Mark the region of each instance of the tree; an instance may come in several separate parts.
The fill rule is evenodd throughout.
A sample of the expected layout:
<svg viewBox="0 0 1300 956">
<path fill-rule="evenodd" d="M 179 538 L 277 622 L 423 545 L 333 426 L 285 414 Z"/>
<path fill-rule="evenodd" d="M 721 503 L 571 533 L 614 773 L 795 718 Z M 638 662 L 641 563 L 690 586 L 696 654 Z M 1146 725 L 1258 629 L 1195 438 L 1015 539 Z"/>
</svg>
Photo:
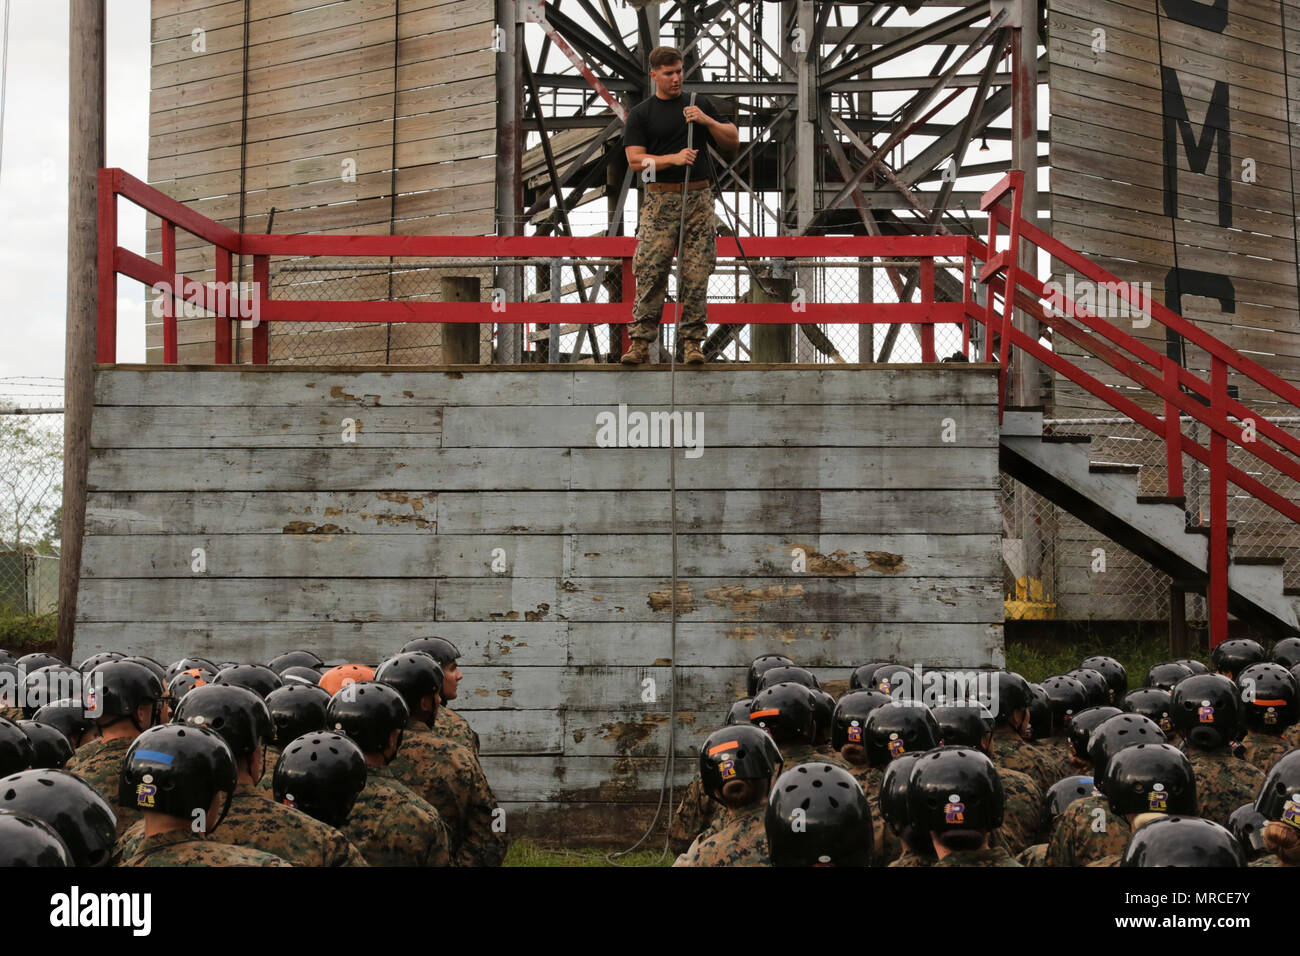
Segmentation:
<svg viewBox="0 0 1300 956">
<path fill-rule="evenodd" d="M 0 543 L 15 550 L 32 551 L 43 541 L 49 546 L 57 539 L 57 522 L 52 527 L 50 522 L 61 507 L 59 485 L 62 469 L 62 435 L 58 429 L 22 416 L 0 416 Z"/>
</svg>

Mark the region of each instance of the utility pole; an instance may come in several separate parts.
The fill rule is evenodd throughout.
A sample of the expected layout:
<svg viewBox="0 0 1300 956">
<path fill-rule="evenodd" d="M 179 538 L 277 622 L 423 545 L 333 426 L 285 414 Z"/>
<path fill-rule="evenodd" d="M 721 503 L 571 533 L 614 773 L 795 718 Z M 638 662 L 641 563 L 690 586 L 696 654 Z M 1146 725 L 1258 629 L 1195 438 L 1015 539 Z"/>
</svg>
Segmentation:
<svg viewBox="0 0 1300 956">
<path fill-rule="evenodd" d="M 105 163 L 105 0 L 70 0 L 69 176 L 65 374 L 64 458 L 57 655 L 71 663 L 85 519 L 87 478 L 97 324 L 97 172 Z"/>
</svg>

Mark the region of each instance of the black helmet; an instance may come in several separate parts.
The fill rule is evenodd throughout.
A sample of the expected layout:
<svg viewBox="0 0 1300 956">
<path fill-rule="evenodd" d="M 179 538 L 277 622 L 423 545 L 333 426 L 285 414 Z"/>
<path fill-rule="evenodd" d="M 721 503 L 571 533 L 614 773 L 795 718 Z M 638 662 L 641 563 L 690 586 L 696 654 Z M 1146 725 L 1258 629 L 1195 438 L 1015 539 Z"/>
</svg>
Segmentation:
<svg viewBox="0 0 1300 956">
<path fill-rule="evenodd" d="M 33 745 L 21 727 L 6 719 L 0 717 L 0 776 L 6 776 L 31 768 L 35 757 Z"/>
<path fill-rule="evenodd" d="M 435 638 L 417 638 L 409 641 L 400 648 L 400 652 L 419 652 L 427 654 L 432 657 L 447 671 L 462 654 L 454 644 L 446 639 L 434 637 Z"/>
<path fill-rule="evenodd" d="M 1268 656 L 1261 644 L 1251 639 L 1235 639 L 1224 641 L 1211 650 L 1211 664 L 1214 671 L 1234 679 L 1243 670 L 1252 664 L 1268 660 Z"/>
<path fill-rule="evenodd" d="M 23 673 L 15 664 L 0 662 L 0 708 L 6 708 L 17 707 L 22 699 L 21 689 Z"/>
<path fill-rule="evenodd" d="M 215 676 L 213 673 L 197 668 L 176 673 L 167 684 L 167 694 L 174 703 L 182 699 L 191 691 L 198 687 L 209 686 Z"/>
<path fill-rule="evenodd" d="M 276 801 L 299 810 L 328 825 L 340 829 L 344 827 L 359 795 L 365 787 L 367 776 L 365 759 L 359 747 L 345 736 L 334 733 L 309 733 L 289 742 L 276 765 L 272 779 L 272 791 Z"/>
<path fill-rule="evenodd" d="M 118 652 L 107 651 L 94 654 L 86 658 L 78 665 L 77 670 L 83 673 L 88 672 L 100 664 L 115 660 L 125 659 L 125 655 Z"/>
<path fill-rule="evenodd" d="M 1290 637 L 1279 641 L 1272 647 L 1272 660 L 1288 669 L 1293 668 L 1300 664 L 1300 637 Z"/>
<path fill-rule="evenodd" d="M 1173 745 L 1143 743 L 1117 752 L 1109 763 L 1105 777 L 1098 780 L 1098 787 L 1105 793 L 1113 811 L 1119 815 L 1159 812 L 1179 815 L 1194 816 L 1199 813 L 1194 772 L 1189 760 L 1183 752 Z"/>
<path fill-rule="evenodd" d="M 131 655 L 120 658 L 123 660 L 139 664 L 150 670 L 159 680 L 163 687 L 167 687 L 168 681 L 166 668 L 158 661 L 150 657 L 143 655 Z"/>
<path fill-rule="evenodd" d="M 295 666 L 315 669 L 321 667 L 324 663 L 317 655 L 305 650 L 295 650 L 278 655 L 267 662 L 266 667 L 282 677 L 284 670 Z"/>
<path fill-rule="evenodd" d="M 1165 734 L 1155 722 L 1143 716 L 1129 713 L 1121 713 L 1107 719 L 1093 729 L 1088 740 L 1088 758 L 1092 765 L 1097 778 L 1103 782 L 1106 778 L 1106 769 L 1110 760 L 1123 749 L 1141 744 L 1158 744 L 1167 742 Z"/>
<path fill-rule="evenodd" d="M 1279 821 L 1300 828 L 1300 749 L 1293 749 L 1279 758 L 1266 775 L 1254 807 L 1270 821 Z"/>
<path fill-rule="evenodd" d="M 240 686 L 214 684 L 196 688 L 189 693 L 177 704 L 173 718 L 175 723 L 207 728 L 216 732 L 226 741 L 236 761 L 249 758 L 259 746 L 271 743 L 273 732 L 270 714 L 264 700 L 251 690 Z"/>
<path fill-rule="evenodd" d="M 1053 736 L 1053 723 L 1051 707 L 1051 703 L 1043 687 L 1036 683 L 1030 683 L 1032 697 L 1029 709 L 1030 719 L 1030 740 L 1039 740 Z"/>
<path fill-rule="evenodd" d="M 131 745 L 122 763 L 118 801 L 120 805 L 187 819 L 203 820 L 203 831 L 211 835 L 224 819 L 237 784 L 236 760 L 223 735 L 205 726 L 177 723 L 148 729 L 140 734 Z M 207 814 L 219 793 L 224 793 L 225 798 L 216 821 L 208 819 Z M 202 811 L 202 817 L 196 817 L 195 811 Z"/>
<path fill-rule="evenodd" d="M 290 666 L 278 673 L 285 686 L 296 684 L 300 685 L 319 686 L 321 676 L 321 672 L 314 668 L 302 666 Z"/>
<path fill-rule="evenodd" d="M 881 691 L 896 698 L 905 697 L 918 700 L 921 696 L 920 679 L 914 670 L 904 665 L 889 663 L 875 669 L 868 682 L 867 688 Z"/>
<path fill-rule="evenodd" d="M 1095 706 L 1086 708 L 1075 715 L 1070 724 L 1069 739 L 1075 755 L 1081 760 L 1088 760 L 1088 746 L 1089 738 L 1093 730 L 1109 718 L 1123 713 L 1118 708 L 1109 706 Z M 1095 775 L 1100 777 L 1101 769 L 1094 767 Z"/>
<path fill-rule="evenodd" d="M 30 719 L 40 707 L 57 700 L 82 695 L 83 677 L 82 672 L 63 664 L 55 664 L 43 666 L 28 672 L 24 680 L 24 694 L 23 708 L 24 716 Z"/>
<path fill-rule="evenodd" d="M 1170 816 L 1144 824 L 1134 833 L 1124 852 L 1120 866 L 1128 867 L 1239 867 L 1245 864 L 1241 849 L 1231 832 L 1222 826 L 1209 820 L 1188 816 Z"/>
<path fill-rule="evenodd" d="M 774 866 L 870 866 L 874 832 L 868 802 L 857 780 L 843 768 L 820 762 L 809 762 L 783 772 L 771 790 L 765 820 L 765 826 L 770 856 Z"/>
<path fill-rule="evenodd" d="M 1084 686 L 1090 706 L 1108 705 L 1112 703 L 1110 686 L 1104 676 L 1098 671 L 1088 668 L 1074 668 L 1065 675 L 1076 679 Z"/>
<path fill-rule="evenodd" d="M 282 750 L 292 741 L 306 734 L 323 732 L 327 724 L 326 714 L 330 696 L 325 690 L 315 685 L 299 684 L 288 684 L 271 692 L 265 702 L 273 726 L 274 744 Z"/>
<path fill-rule="evenodd" d="M 67 666 L 67 663 L 55 655 L 41 652 L 35 652 L 21 656 L 14 662 L 16 666 L 27 673 L 31 672 L 45 666 L 58 665 Z"/>
<path fill-rule="evenodd" d="M 741 698 L 732 704 L 724 721 L 724 726 L 743 725 L 749 725 L 749 716 L 752 698 Z"/>
<path fill-rule="evenodd" d="M 393 730 L 399 733 L 399 748 L 402 733 L 409 719 L 409 709 L 399 691 L 386 683 L 375 681 L 362 681 L 344 687 L 332 697 L 327 707 L 327 725 L 331 730 L 342 733 L 355 742 L 366 753 L 380 752 L 386 747 Z"/>
<path fill-rule="evenodd" d="M 72 856 L 67 846 L 55 830 L 41 819 L 26 813 L 0 810 L 0 868 L 19 867 L 69 867 L 73 865 Z"/>
<path fill-rule="evenodd" d="M 1048 698 L 1052 716 L 1052 729 L 1061 734 L 1068 734 L 1069 726 L 1074 716 L 1088 706 L 1088 691 L 1078 679 L 1065 675 L 1051 676 L 1042 682 L 1042 686 Z"/>
<path fill-rule="evenodd" d="M 918 842 L 925 843 L 928 835 L 925 831 L 917 831 L 912 827 L 908 812 L 907 798 L 910 775 L 917 760 L 924 756 L 924 751 L 905 754 L 890 762 L 884 773 L 880 786 L 878 798 L 881 816 L 894 832 L 914 847 Z"/>
<path fill-rule="evenodd" d="M 443 669 L 430 655 L 419 652 L 403 652 L 383 662 L 375 671 L 375 680 L 383 682 L 397 689 L 412 713 L 420 709 L 422 699 L 427 696 L 433 696 L 435 710 L 437 705 L 437 695 L 441 693 L 444 679 Z"/>
<path fill-rule="evenodd" d="M 95 727 L 94 722 L 86 716 L 84 702 L 76 699 L 64 699 L 45 705 L 38 710 L 32 719 L 39 723 L 53 727 L 60 731 L 69 741 L 82 738 Z"/>
<path fill-rule="evenodd" d="M 780 665 L 766 669 L 759 679 L 756 692 L 778 684 L 787 682 L 800 684 L 811 689 L 820 689 L 820 683 L 812 672 L 804 668 L 793 665 Z"/>
<path fill-rule="evenodd" d="M 747 671 L 747 694 L 751 697 L 757 692 L 762 675 L 768 670 L 775 667 L 794 666 L 795 662 L 787 656 L 775 654 L 768 654 L 755 658 L 750 664 Z"/>
<path fill-rule="evenodd" d="M 1144 679 L 1144 686 L 1169 691 L 1180 681 L 1197 673 L 1185 663 L 1180 661 L 1170 661 L 1154 665 L 1149 669 Z"/>
<path fill-rule="evenodd" d="M 1201 661 L 1194 659 L 1185 659 L 1175 659 L 1175 662 L 1183 665 L 1191 671 L 1193 675 L 1211 673 L 1210 668 Z"/>
<path fill-rule="evenodd" d="M 208 659 L 199 657 L 184 657 L 171 663 L 165 670 L 169 681 L 182 671 L 197 669 L 204 670 L 215 675 L 221 669 L 217 664 Z"/>
<path fill-rule="evenodd" d="M 814 742 L 818 746 L 831 742 L 833 718 L 836 703 L 834 697 L 820 689 L 812 689 L 815 701 L 814 712 L 815 729 Z"/>
<path fill-rule="evenodd" d="M 79 776 L 63 770 L 37 769 L 22 772 L 0 780 L 0 809 L 26 813 L 41 819 L 57 832 L 71 853 L 74 866 L 102 866 L 108 863 L 117 838 L 117 819 L 114 811 L 107 801 Z"/>
<path fill-rule="evenodd" d="M 864 729 L 869 714 L 875 709 L 893 701 L 889 695 L 877 690 L 859 690 L 843 695 L 837 703 L 832 718 L 832 748 L 838 751 L 848 744 L 856 744 L 865 746 Z"/>
<path fill-rule="evenodd" d="M 939 746 L 939 729 L 934 717 L 927 708 L 911 701 L 896 700 L 873 710 L 866 720 L 863 734 L 868 763 L 875 768 L 885 766 L 894 758 L 904 753 L 930 750 Z"/>
<path fill-rule="evenodd" d="M 981 702 L 985 704 L 993 714 L 998 725 L 1008 725 L 1013 711 L 1021 709 L 1028 709 L 1032 702 L 1032 693 L 1028 681 L 1016 672 L 999 671 L 996 678 L 997 696 L 996 700 L 986 700 L 981 696 Z"/>
<path fill-rule="evenodd" d="M 770 736 L 753 726 L 737 725 L 713 731 L 701 745 L 699 757 L 699 772 L 704 792 L 711 796 L 731 780 L 745 780 L 760 779 L 767 782 L 782 763 L 781 754 Z"/>
<path fill-rule="evenodd" d="M 752 700 L 749 720 L 752 725 L 766 731 L 780 747 L 801 743 L 811 744 L 815 738 L 815 717 L 816 701 L 810 689 L 795 683 L 780 683 L 758 692 Z"/>
<path fill-rule="evenodd" d="M 1075 801 L 1096 795 L 1094 776 L 1074 775 L 1060 779 L 1049 788 L 1043 798 L 1041 821 L 1042 829 L 1050 831 L 1053 822 Z"/>
<path fill-rule="evenodd" d="M 977 700 L 973 700 L 941 704 L 932 708 L 931 713 L 937 726 L 940 743 L 946 746 L 964 746 L 982 750 L 983 737 L 994 730 L 994 720 L 991 711 Z"/>
<path fill-rule="evenodd" d="M 1287 668 L 1278 663 L 1263 662 L 1250 665 L 1239 673 L 1236 682 L 1242 692 L 1244 725 L 1250 730 L 1262 733 L 1279 734 L 1298 720 L 1297 699 L 1300 694 L 1296 679 Z"/>
<path fill-rule="evenodd" d="M 155 675 L 144 665 L 123 660 L 101 664 L 88 673 L 84 697 L 86 712 L 98 721 L 129 717 L 136 724 L 135 712 L 138 707 L 147 704 L 154 705 L 156 718 L 158 703 L 164 695 L 164 688 Z M 98 693 L 96 682 L 102 680 L 102 694 Z"/>
<path fill-rule="evenodd" d="M 1188 677 L 1176 685 L 1172 693 L 1172 718 L 1175 726 L 1192 745 L 1204 749 L 1213 750 L 1225 747 L 1236 738 L 1241 727 L 1241 703 L 1236 685 L 1228 678 L 1218 674 L 1205 674 Z"/>
<path fill-rule="evenodd" d="M 1244 856 L 1248 861 L 1264 856 L 1268 851 L 1263 836 L 1263 831 L 1268 822 L 1267 818 L 1256 809 L 1253 803 L 1247 803 L 1237 808 L 1229 817 L 1228 827 L 1238 842 Z"/>
<path fill-rule="evenodd" d="M 892 666 L 887 662 L 872 662 L 858 667 L 853 670 L 849 679 L 849 692 L 863 689 L 875 689 L 871 681 L 875 671 L 881 668 Z"/>
<path fill-rule="evenodd" d="M 1002 824 L 1005 801 L 1004 789 L 992 761 L 983 753 L 967 747 L 943 747 L 925 754 L 913 765 L 908 790 L 909 819 L 914 829 L 939 836 L 956 831 L 992 831 Z"/>
<path fill-rule="evenodd" d="M 8 650 L 6 649 L 0 648 L 0 664 L 15 664 L 17 657 Z"/>
<path fill-rule="evenodd" d="M 18 726 L 30 741 L 33 753 L 30 766 L 36 769 L 61 769 L 72 758 L 74 751 L 68 739 L 57 727 L 29 719 L 16 722 Z"/>
<path fill-rule="evenodd" d="M 1083 660 L 1080 665 L 1080 669 L 1089 669 L 1099 672 L 1107 683 L 1110 689 L 1110 695 L 1108 703 L 1115 703 L 1122 699 L 1128 689 L 1127 671 L 1121 663 L 1113 657 L 1102 655 L 1094 655 Z"/>
<path fill-rule="evenodd" d="M 1144 687 L 1132 690 L 1125 696 L 1120 706 L 1124 712 L 1140 714 L 1155 722 L 1167 735 L 1175 729 L 1172 720 L 1172 696 L 1168 691 L 1155 687 Z"/>
<path fill-rule="evenodd" d="M 232 686 L 246 688 L 264 699 L 272 691 L 284 684 L 277 673 L 269 668 L 253 664 L 233 664 L 218 671 L 211 683 L 220 686 Z"/>
</svg>

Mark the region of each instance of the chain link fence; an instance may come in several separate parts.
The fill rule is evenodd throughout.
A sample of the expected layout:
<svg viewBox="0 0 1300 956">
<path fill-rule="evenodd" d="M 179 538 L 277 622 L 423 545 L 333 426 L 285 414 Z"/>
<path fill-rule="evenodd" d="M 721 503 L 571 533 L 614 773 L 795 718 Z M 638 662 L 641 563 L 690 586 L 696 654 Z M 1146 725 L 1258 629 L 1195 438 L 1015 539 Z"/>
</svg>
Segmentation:
<svg viewBox="0 0 1300 956">
<path fill-rule="evenodd" d="M 495 294 L 507 310 L 509 306 L 495 289 L 497 269 L 518 267 L 522 273 L 526 301 L 621 302 L 621 260 L 536 258 L 513 260 L 479 258 L 369 262 L 321 257 L 310 261 L 273 264 L 270 298 L 291 301 L 492 301 Z M 720 260 L 709 282 L 709 303 L 733 303 L 755 301 L 752 267 L 771 290 L 782 279 L 778 287 L 793 303 L 918 301 L 919 262 L 911 261 L 806 260 Z M 269 361 L 274 364 L 442 364 L 444 326 L 438 323 L 303 323 L 272 323 L 269 339 Z M 794 361 L 812 363 L 875 361 L 913 363 L 923 360 L 917 325 L 811 324 L 795 337 Z M 562 325 L 558 334 L 561 361 L 617 361 L 618 343 L 611 349 L 611 326 Z M 715 361 L 750 362 L 751 326 L 726 327 L 710 323 L 707 349 Z M 549 325 L 525 326 L 525 362 L 551 362 Z M 936 355 L 943 358 L 961 350 L 961 330 L 948 324 L 936 327 Z M 485 324 L 480 331 L 480 362 L 490 361 L 494 331 Z M 935 271 L 960 293 L 960 263 L 955 270 L 939 267 Z M 677 301 L 676 272 L 668 281 L 668 303 Z M 672 329 L 665 327 L 660 344 L 672 345 Z"/>
<path fill-rule="evenodd" d="M 1004 527 L 1004 570 L 1008 618 L 1052 617 L 1062 620 L 1169 620 L 1170 577 L 1003 473 L 1001 480 Z M 1089 436 L 1092 463 L 1138 465 L 1138 495 L 1162 496 L 1168 493 L 1164 442 L 1127 418 L 1076 418 L 1044 420 L 1053 433 Z M 1233 557 L 1269 558 L 1280 561 L 1285 584 L 1300 585 L 1300 529 L 1261 501 L 1229 485 L 1228 520 L 1233 530 L 1230 546 Z M 1184 454 L 1185 520 L 1189 528 L 1209 527 L 1209 469 Z M 1230 445 L 1229 462 L 1290 500 L 1300 500 L 1300 491 L 1295 482 L 1241 449 Z M 1205 597 L 1196 594 L 1187 596 L 1187 619 L 1197 621 L 1207 620 Z M 1268 419 L 1289 434 L 1300 435 L 1300 417 Z M 1184 417 L 1184 432 L 1208 445 L 1207 429 Z"/>
<path fill-rule="evenodd" d="M 0 408 L 0 609 L 27 614 L 46 614 L 57 610 L 58 597 L 59 527 L 61 509 L 63 466 L 63 417 L 61 413 L 16 413 Z"/>
</svg>

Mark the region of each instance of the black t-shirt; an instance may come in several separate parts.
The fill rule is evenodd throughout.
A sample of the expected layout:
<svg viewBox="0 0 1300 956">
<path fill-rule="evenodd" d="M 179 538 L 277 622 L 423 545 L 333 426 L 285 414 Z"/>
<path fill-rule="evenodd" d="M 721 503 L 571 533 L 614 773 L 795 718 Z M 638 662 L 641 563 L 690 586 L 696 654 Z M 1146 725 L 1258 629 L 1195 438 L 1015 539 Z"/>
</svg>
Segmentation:
<svg viewBox="0 0 1300 956">
<path fill-rule="evenodd" d="M 623 139 L 624 147 L 641 146 L 651 155 L 669 155 L 686 149 L 688 124 L 682 113 L 690 103 L 690 93 L 684 92 L 675 99 L 663 100 L 654 94 L 629 110 Z M 714 172 L 706 145 L 717 147 L 710 133 L 703 125 L 696 122 L 692 147 L 699 151 L 695 161 L 690 168 L 692 181 L 714 178 Z M 658 169 L 655 176 L 655 181 L 680 183 L 685 179 L 686 167 L 674 166 Z M 695 104 L 701 111 L 717 121 L 728 122 L 709 98 L 699 94 Z"/>
</svg>

